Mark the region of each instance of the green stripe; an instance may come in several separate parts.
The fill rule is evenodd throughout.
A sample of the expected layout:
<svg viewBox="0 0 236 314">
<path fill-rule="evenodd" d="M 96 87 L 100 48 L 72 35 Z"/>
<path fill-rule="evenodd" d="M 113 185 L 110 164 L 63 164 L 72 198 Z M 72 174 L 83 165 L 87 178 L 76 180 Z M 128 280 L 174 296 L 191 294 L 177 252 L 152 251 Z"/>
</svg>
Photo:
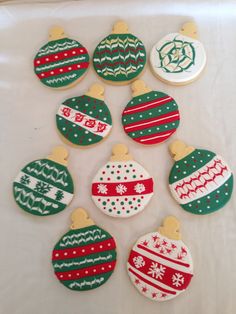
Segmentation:
<svg viewBox="0 0 236 314">
<path fill-rule="evenodd" d="M 216 155 L 216 154 L 210 151 L 198 149 L 195 149 L 194 151 L 182 159 L 176 162 L 175 163 L 171 170 L 169 177 L 169 183 L 171 184 L 188 176 L 194 172 L 202 168 L 206 164 L 213 159 Z"/>
<path fill-rule="evenodd" d="M 73 258 L 74 259 L 59 260 L 55 260 L 52 262 L 55 270 L 56 272 L 60 272 L 74 270 L 86 268 L 90 266 L 93 266 L 109 262 L 116 260 L 116 251 L 114 250 L 108 250 L 110 251 L 106 251 L 98 253 L 87 255 L 83 257 Z M 73 263 L 77 263 L 73 265 L 64 266 L 65 262 L 67 264 Z M 91 258 L 94 261 L 90 261 Z M 107 257 L 106 259 L 103 257 Z"/>
</svg>

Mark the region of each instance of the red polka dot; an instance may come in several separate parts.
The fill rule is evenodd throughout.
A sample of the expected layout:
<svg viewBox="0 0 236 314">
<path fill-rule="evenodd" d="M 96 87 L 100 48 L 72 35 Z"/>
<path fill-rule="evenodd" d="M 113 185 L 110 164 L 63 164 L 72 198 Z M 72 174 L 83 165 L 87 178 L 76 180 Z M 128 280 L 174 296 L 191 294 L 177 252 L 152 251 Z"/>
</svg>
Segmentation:
<svg viewBox="0 0 236 314">
<path fill-rule="evenodd" d="M 219 196 L 220 195 L 215 195 L 215 198 L 218 198 Z"/>
<path fill-rule="evenodd" d="M 127 177 L 124 177 L 124 180 L 127 180 Z"/>
<path fill-rule="evenodd" d="M 196 158 L 195 160 L 194 158 L 194 162 L 197 162 Z"/>
<path fill-rule="evenodd" d="M 107 178 L 108 181 L 110 181 L 110 178 Z"/>
<path fill-rule="evenodd" d="M 102 174 L 105 174 L 105 171 L 103 171 Z"/>
<path fill-rule="evenodd" d="M 141 196 L 141 200 L 142 199 L 145 197 Z"/>
<path fill-rule="evenodd" d="M 143 178 L 143 175 L 140 175 L 140 178 Z"/>
<path fill-rule="evenodd" d="M 130 206 L 131 209 L 133 209 L 133 206 Z"/>
<path fill-rule="evenodd" d="M 137 170 L 134 169 L 131 171 L 135 172 Z"/>
<path fill-rule="evenodd" d="M 110 199 L 107 199 L 107 202 L 110 202 Z"/>
<path fill-rule="evenodd" d="M 117 203 L 119 200 L 120 199 L 116 199 Z"/>
<path fill-rule="evenodd" d="M 123 211 L 125 208 L 126 207 L 122 207 Z"/>
<path fill-rule="evenodd" d="M 115 168 L 114 164 L 112 167 L 113 168 Z"/>
<path fill-rule="evenodd" d="M 125 201 L 128 201 L 128 198 L 125 198 Z"/>
<path fill-rule="evenodd" d="M 98 201 L 101 201 L 101 199 L 98 199 Z"/>
<path fill-rule="evenodd" d="M 120 172 L 118 169 L 117 171 L 118 175 Z"/>
<path fill-rule="evenodd" d="M 133 198 L 134 202 L 136 199 L 137 198 Z"/>
<path fill-rule="evenodd" d="M 198 205 L 194 206 L 197 208 L 198 208 Z"/>
<path fill-rule="evenodd" d="M 138 208 L 139 207 L 142 205 L 138 204 Z"/>
<path fill-rule="evenodd" d="M 179 173 L 180 171 L 181 170 L 176 171 Z"/>
</svg>

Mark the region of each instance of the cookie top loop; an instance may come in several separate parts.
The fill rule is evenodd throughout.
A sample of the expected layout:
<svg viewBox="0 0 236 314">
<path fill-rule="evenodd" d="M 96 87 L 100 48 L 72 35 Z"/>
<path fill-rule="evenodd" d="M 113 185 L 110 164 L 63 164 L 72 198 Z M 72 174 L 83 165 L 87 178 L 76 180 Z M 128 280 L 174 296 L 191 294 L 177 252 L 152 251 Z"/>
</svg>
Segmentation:
<svg viewBox="0 0 236 314">
<path fill-rule="evenodd" d="M 91 85 L 89 89 L 86 93 L 85 95 L 92 97 L 97 99 L 104 100 L 104 92 L 105 90 L 103 86 L 97 83 L 96 83 L 92 85 Z"/>
<path fill-rule="evenodd" d="M 60 26 L 53 26 L 49 31 L 49 41 L 57 40 L 62 39 L 66 37 L 66 35 L 63 28 Z"/>
<path fill-rule="evenodd" d="M 112 34 L 125 34 L 129 33 L 129 29 L 127 23 L 121 20 L 121 21 L 116 22 L 113 27 L 112 32 Z"/>
<path fill-rule="evenodd" d="M 185 157 L 191 153 L 195 150 L 195 148 L 191 146 L 187 146 L 183 141 L 177 140 L 176 140 L 169 145 L 169 149 L 173 159 L 176 161 L 183 159 Z"/>
<path fill-rule="evenodd" d="M 94 221 L 90 218 L 89 217 L 86 211 L 82 208 L 76 208 L 71 215 L 72 225 L 71 223 L 70 229 L 75 230 L 73 229 L 78 229 L 86 227 L 93 225 L 94 225 Z"/>
<path fill-rule="evenodd" d="M 170 239 L 176 240 L 180 240 L 181 238 L 180 227 L 180 223 L 176 217 L 172 216 L 168 216 L 164 219 L 163 224 L 160 228 L 159 226 L 158 232 L 164 236 L 165 236 Z"/>
<path fill-rule="evenodd" d="M 133 160 L 133 156 L 128 153 L 128 147 L 126 145 L 122 144 L 116 144 L 115 146 L 114 144 L 112 151 L 112 155 L 110 159 L 112 161 L 124 161 Z"/>
<path fill-rule="evenodd" d="M 65 166 L 67 165 L 68 152 L 65 147 L 60 146 L 56 146 L 58 147 L 53 148 L 52 153 L 46 158 L 48 159 L 56 162 Z"/>
<path fill-rule="evenodd" d="M 132 91 L 132 96 L 135 97 L 152 91 L 146 84 L 143 80 L 136 80 L 136 81 L 132 83 L 131 87 Z"/>
<path fill-rule="evenodd" d="M 184 24 L 183 25 L 180 30 L 179 33 L 186 36 L 190 37 L 194 39 L 198 39 L 198 35 L 197 26 L 194 22 L 188 22 Z"/>
</svg>

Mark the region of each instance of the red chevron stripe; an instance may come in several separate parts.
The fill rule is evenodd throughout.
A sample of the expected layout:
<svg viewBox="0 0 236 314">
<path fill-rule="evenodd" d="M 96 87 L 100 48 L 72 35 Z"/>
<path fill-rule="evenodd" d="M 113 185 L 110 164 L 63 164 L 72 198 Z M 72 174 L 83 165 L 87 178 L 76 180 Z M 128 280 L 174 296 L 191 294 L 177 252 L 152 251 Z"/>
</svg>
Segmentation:
<svg viewBox="0 0 236 314">
<path fill-rule="evenodd" d="M 77 71 L 81 69 L 86 69 L 89 65 L 88 61 L 83 63 L 71 64 L 73 65 L 71 65 L 58 68 L 52 70 L 39 73 L 37 73 L 37 75 L 39 78 L 40 79 L 44 79 L 50 77 L 59 75 L 70 72 L 75 71 Z"/>
<path fill-rule="evenodd" d="M 113 271 L 115 267 L 116 261 L 115 259 L 115 261 L 107 262 L 108 263 L 99 264 L 80 269 L 67 271 L 61 272 L 55 272 L 55 274 L 60 281 L 73 280 L 77 280 L 85 277 L 94 276 Z"/>
<path fill-rule="evenodd" d="M 140 58 L 139 58 L 136 60 L 129 59 L 125 62 L 121 61 L 119 61 L 112 63 L 107 62 L 100 64 L 95 64 L 95 67 L 99 69 L 103 69 L 105 66 L 110 67 L 116 67 L 116 66 L 121 64 L 123 65 L 127 65 L 131 63 L 135 65 L 139 64 L 140 63 L 144 62 L 144 60 Z"/>
<path fill-rule="evenodd" d="M 174 101 L 174 99 L 173 98 L 169 96 L 165 96 L 151 101 L 142 103 L 128 108 L 123 111 L 122 116 L 135 113 L 144 111 L 152 109 L 163 105 L 170 102 Z"/>
<path fill-rule="evenodd" d="M 52 255 L 52 260 L 61 260 L 79 257 L 85 256 L 90 254 L 94 254 L 100 252 L 111 250 L 116 248 L 115 240 L 112 238 L 106 240 L 83 246 L 80 246 L 69 248 L 57 250 L 53 250 Z"/>
<path fill-rule="evenodd" d="M 74 48 L 60 52 L 46 55 L 46 56 L 41 57 L 34 60 L 34 65 L 35 67 L 50 63 L 55 62 L 62 60 L 68 59 L 73 57 L 77 57 L 84 54 L 88 54 L 88 51 L 83 47 L 79 48 Z"/>
<path fill-rule="evenodd" d="M 127 132 L 133 132 L 161 125 L 170 123 L 180 119 L 179 112 L 180 111 L 172 111 L 172 112 L 165 114 L 149 119 L 147 119 L 128 124 L 124 126 L 124 130 Z"/>
<path fill-rule="evenodd" d="M 129 268 L 128 269 L 129 271 L 134 274 L 137 278 L 141 280 L 147 284 L 163 292 L 174 295 L 177 293 L 174 291 L 168 290 L 163 288 L 156 284 L 155 284 L 148 280 L 144 278 L 140 275 L 136 273 L 133 269 Z"/>
</svg>

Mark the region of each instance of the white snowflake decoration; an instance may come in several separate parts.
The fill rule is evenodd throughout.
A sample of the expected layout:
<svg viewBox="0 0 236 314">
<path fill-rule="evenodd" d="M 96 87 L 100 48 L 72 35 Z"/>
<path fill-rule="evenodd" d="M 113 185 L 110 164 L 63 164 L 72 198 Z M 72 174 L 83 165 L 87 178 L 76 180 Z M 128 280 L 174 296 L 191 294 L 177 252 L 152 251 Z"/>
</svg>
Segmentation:
<svg viewBox="0 0 236 314">
<path fill-rule="evenodd" d="M 172 284 L 177 287 L 178 287 L 184 284 L 184 279 L 183 275 L 182 275 L 179 273 L 175 273 L 172 277 Z"/>
<path fill-rule="evenodd" d="M 137 183 L 134 187 L 134 191 L 135 189 L 136 193 L 140 193 L 139 194 L 145 191 L 145 187 L 144 184 L 140 183 Z"/>
<path fill-rule="evenodd" d="M 120 184 L 116 186 L 116 192 L 121 195 L 125 193 L 127 191 L 127 187 L 124 185 Z"/>
<path fill-rule="evenodd" d="M 108 190 L 107 185 L 103 184 L 99 184 L 97 187 L 98 193 L 104 194 L 108 194 L 107 193 Z"/>
<path fill-rule="evenodd" d="M 158 263 L 156 263 L 152 262 L 152 264 L 150 268 L 149 269 L 148 274 L 151 274 L 151 276 L 157 279 L 162 279 L 165 273 L 165 269 L 167 268 L 161 265 L 160 264 L 158 268 Z"/>
<path fill-rule="evenodd" d="M 133 260 L 134 264 L 136 268 L 140 268 L 144 266 L 145 264 L 145 262 L 142 256 L 136 256 L 138 257 L 134 257 Z"/>
</svg>

